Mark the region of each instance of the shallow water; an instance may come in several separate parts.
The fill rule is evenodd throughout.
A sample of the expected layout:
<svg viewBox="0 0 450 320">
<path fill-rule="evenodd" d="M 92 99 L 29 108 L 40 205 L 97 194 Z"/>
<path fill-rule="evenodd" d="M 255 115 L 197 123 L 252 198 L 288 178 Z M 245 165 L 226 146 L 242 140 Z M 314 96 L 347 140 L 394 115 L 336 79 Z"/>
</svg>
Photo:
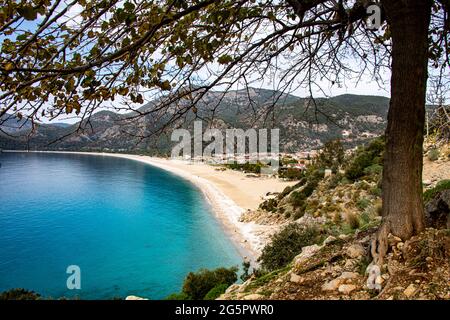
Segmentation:
<svg viewBox="0 0 450 320">
<path fill-rule="evenodd" d="M 83 299 L 109 299 L 133 294 L 158 299 L 180 290 L 184 278 L 188 272 L 204 268 L 239 265 L 241 260 L 237 251 L 211 213 L 211 209 L 199 190 L 188 182 L 160 169 L 135 161 L 125 159 L 90 155 L 26 153 L 1 153 L 0 161 L 0 291 L 20 287 L 33 290 L 44 296 L 59 297 L 79 297 Z M 67 290 L 66 281 L 69 276 L 65 270 L 70 265 L 78 265 L 81 270 L 81 290 Z"/>
</svg>

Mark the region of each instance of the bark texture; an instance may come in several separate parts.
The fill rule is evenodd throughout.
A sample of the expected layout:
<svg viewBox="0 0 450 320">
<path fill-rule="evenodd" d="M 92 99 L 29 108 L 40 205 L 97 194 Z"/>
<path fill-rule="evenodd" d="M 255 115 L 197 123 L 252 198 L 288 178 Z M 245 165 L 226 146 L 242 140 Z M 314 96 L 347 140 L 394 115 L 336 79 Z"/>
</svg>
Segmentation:
<svg viewBox="0 0 450 320">
<path fill-rule="evenodd" d="M 381 263 L 387 249 L 387 235 L 391 233 L 405 240 L 418 233 L 424 229 L 424 212 L 422 196 L 423 134 L 425 119 L 425 105 L 426 87 L 428 75 L 427 69 L 428 63 L 428 30 L 430 22 L 431 8 L 431 1 L 425 0 L 383 0 L 382 4 L 390 27 L 393 45 L 392 50 L 391 100 L 388 115 L 388 123 L 386 131 L 386 149 L 385 153 L 382 185 L 383 215 L 383 223 L 373 244 L 372 251 L 377 264 Z"/>
</svg>

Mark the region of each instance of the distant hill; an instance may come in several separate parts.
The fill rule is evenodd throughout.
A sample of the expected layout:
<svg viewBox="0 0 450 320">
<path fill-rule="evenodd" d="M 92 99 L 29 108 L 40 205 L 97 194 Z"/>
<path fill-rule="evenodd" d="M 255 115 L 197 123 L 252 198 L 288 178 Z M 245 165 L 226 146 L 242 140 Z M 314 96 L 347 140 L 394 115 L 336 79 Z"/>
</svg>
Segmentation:
<svg viewBox="0 0 450 320">
<path fill-rule="evenodd" d="M 328 98 L 309 99 L 264 89 L 249 88 L 244 90 L 230 91 L 226 93 L 213 91 L 206 94 L 197 106 L 198 110 L 197 115 L 216 128 L 222 129 L 231 128 L 280 128 L 280 147 L 282 151 L 291 152 L 318 148 L 327 140 L 341 138 L 347 146 L 354 146 L 372 137 L 381 135 L 385 129 L 389 98 L 377 96 L 345 95 Z M 164 113 L 157 115 L 147 115 L 132 121 L 125 120 L 134 114 L 119 114 L 109 111 L 101 111 L 91 116 L 89 123 L 68 124 L 40 124 L 29 142 L 30 149 L 45 149 L 99 151 L 98 150 L 132 152 L 167 153 L 171 148 L 170 135 L 171 127 L 165 135 L 155 136 L 142 140 L 138 136 L 147 135 L 162 126 L 165 122 L 182 109 L 182 106 L 175 106 Z M 1 128 L 14 133 L 15 138 L 0 134 L 0 149 L 23 149 L 28 146 L 24 137 L 31 127 L 25 127 L 9 131 L 4 123 Z M 195 115 L 189 111 L 182 119 L 175 122 L 173 126 L 191 128 Z M 151 102 L 139 109 L 140 113 L 154 109 L 155 102 Z M 76 133 L 68 135 L 80 127 L 83 128 Z M 63 140 L 57 140 L 67 135 Z"/>
</svg>

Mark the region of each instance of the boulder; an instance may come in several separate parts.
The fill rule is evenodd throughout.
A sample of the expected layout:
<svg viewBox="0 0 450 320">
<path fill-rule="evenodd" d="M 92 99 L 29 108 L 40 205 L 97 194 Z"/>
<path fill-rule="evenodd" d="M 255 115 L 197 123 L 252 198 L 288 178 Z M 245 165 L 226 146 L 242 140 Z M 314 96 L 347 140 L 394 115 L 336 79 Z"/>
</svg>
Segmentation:
<svg viewBox="0 0 450 320">
<path fill-rule="evenodd" d="M 127 300 L 148 300 L 148 299 L 132 295 L 128 296 L 124 299 Z"/>
<path fill-rule="evenodd" d="M 322 246 L 319 246 L 316 244 L 314 245 L 303 247 L 301 253 L 294 258 L 294 264 L 296 268 L 299 267 L 300 267 L 311 257 L 316 253 L 321 250 Z"/>
<path fill-rule="evenodd" d="M 247 295 L 243 297 L 243 300 L 260 300 L 265 299 L 265 296 L 258 294 L 249 294 L 251 295 Z"/>
<path fill-rule="evenodd" d="M 239 290 L 241 286 L 242 285 L 236 284 L 234 284 L 232 285 L 226 289 L 225 293 L 228 293 L 226 294 L 234 292 L 239 291 Z"/>
<path fill-rule="evenodd" d="M 349 294 L 357 288 L 355 285 L 348 284 L 344 284 L 339 286 L 338 291 L 344 294 Z"/>
<path fill-rule="evenodd" d="M 405 296 L 409 298 L 413 296 L 415 293 L 417 289 L 415 285 L 414 284 L 410 284 L 404 291 L 405 292 L 403 292 Z"/>
<path fill-rule="evenodd" d="M 363 246 L 359 244 L 352 244 L 347 248 L 346 253 L 350 258 L 359 258 L 365 255 L 366 252 Z"/>
<path fill-rule="evenodd" d="M 294 273 L 291 273 L 290 278 L 290 282 L 298 283 L 302 283 L 303 282 L 303 278 L 300 276 Z"/>
<path fill-rule="evenodd" d="M 324 240 L 323 244 L 326 245 L 333 243 L 337 241 L 337 238 L 333 236 L 329 235 L 331 236 L 329 236 Z"/>
<path fill-rule="evenodd" d="M 336 279 L 331 280 L 322 285 L 322 290 L 325 291 L 334 291 L 338 289 L 341 284 L 343 280 L 343 279 L 336 278 Z"/>
<path fill-rule="evenodd" d="M 425 206 L 425 218 L 427 226 L 437 229 L 441 229 L 450 228 L 450 189 L 449 189 L 438 192 L 433 199 L 428 202 Z"/>
<path fill-rule="evenodd" d="M 345 280 L 349 279 L 353 279 L 358 278 L 359 275 L 357 273 L 353 272 L 344 272 L 338 277 L 341 279 L 345 279 Z"/>
</svg>

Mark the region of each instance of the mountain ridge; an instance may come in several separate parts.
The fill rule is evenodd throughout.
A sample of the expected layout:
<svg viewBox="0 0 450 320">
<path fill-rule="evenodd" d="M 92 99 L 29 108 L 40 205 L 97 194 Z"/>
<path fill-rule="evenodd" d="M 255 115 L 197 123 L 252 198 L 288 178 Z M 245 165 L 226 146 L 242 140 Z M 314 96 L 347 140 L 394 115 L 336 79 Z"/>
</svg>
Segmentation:
<svg viewBox="0 0 450 320">
<path fill-rule="evenodd" d="M 59 141 L 58 139 L 67 135 L 80 126 L 80 122 L 71 125 L 51 124 L 39 124 L 35 133 L 28 142 L 24 137 L 29 131 L 30 127 L 15 131 L 10 129 L 7 133 L 18 136 L 14 138 L 0 133 L 0 148 L 5 149 L 73 150 L 94 151 L 144 152 L 153 153 L 167 153 L 171 147 L 169 132 L 175 127 L 182 127 L 192 130 L 192 123 L 196 118 L 207 119 L 208 124 L 217 129 L 236 128 L 272 128 L 276 127 L 280 129 L 280 151 L 291 152 L 316 148 L 329 140 L 339 138 L 348 146 L 353 146 L 362 142 L 369 138 L 383 134 L 385 127 L 389 98 L 381 96 L 344 94 L 329 98 L 303 98 L 273 90 L 249 88 L 225 92 L 217 91 L 209 91 L 196 106 L 198 110 L 196 114 L 188 112 L 161 135 L 143 139 L 141 137 L 159 129 L 174 114 L 186 106 L 171 106 L 171 111 L 157 115 L 150 113 L 158 102 L 151 101 L 139 108 L 139 111 L 147 114 L 132 121 L 126 120 L 137 113 L 120 114 L 109 110 L 101 110 L 91 116 L 88 126 L 86 121 L 81 126 L 82 130 Z M 3 123 L 0 128 L 4 129 Z"/>
</svg>

